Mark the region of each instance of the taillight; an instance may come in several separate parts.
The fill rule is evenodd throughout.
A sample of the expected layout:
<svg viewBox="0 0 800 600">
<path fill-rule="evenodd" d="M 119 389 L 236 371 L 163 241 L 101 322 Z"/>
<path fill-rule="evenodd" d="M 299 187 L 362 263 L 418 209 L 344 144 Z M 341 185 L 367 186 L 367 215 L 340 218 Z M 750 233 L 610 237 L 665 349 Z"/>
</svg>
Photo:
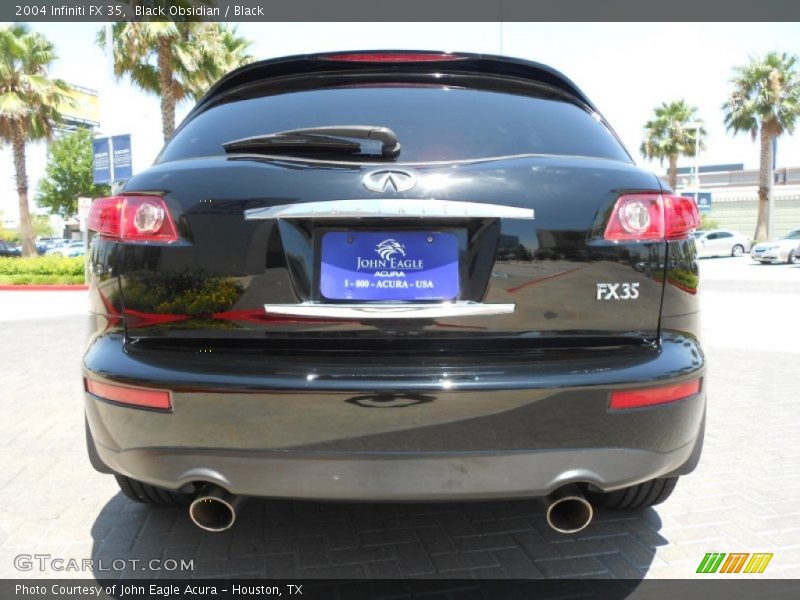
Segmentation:
<svg viewBox="0 0 800 600">
<path fill-rule="evenodd" d="M 166 390 L 139 388 L 114 384 L 103 383 L 89 379 L 84 379 L 86 391 L 100 398 L 114 402 L 145 408 L 168 410 L 172 409 L 170 392 Z"/>
<path fill-rule="evenodd" d="M 641 241 L 667 239 L 671 240 L 685 238 L 690 231 L 700 226 L 699 210 L 691 198 L 653 193 L 629 194 L 618 197 L 605 231 L 604 238 L 613 241 Z"/>
<path fill-rule="evenodd" d="M 88 228 L 104 236 L 117 238 L 123 241 L 149 241 L 170 242 L 178 240 L 176 227 L 163 198 L 151 195 L 123 195 L 106 198 L 100 198 L 93 201 L 88 218 Z"/>
<path fill-rule="evenodd" d="M 619 197 L 613 210 L 605 232 L 605 240 L 645 240 L 662 239 L 664 235 L 664 210 L 661 195 L 657 194 L 632 194 Z"/>
<path fill-rule="evenodd" d="M 695 202 L 692 198 L 679 196 L 668 196 L 663 196 L 666 226 L 666 239 L 679 239 L 687 236 L 692 230 L 697 229 L 700 225 L 700 216 L 698 208 Z"/>
<path fill-rule="evenodd" d="M 319 57 L 323 60 L 331 61 L 354 62 L 387 62 L 391 63 L 408 62 L 430 62 L 459 60 L 467 57 L 446 53 L 413 53 L 409 52 L 375 53 L 366 52 L 364 53 L 340 53 Z"/>
<path fill-rule="evenodd" d="M 640 389 L 613 391 L 610 397 L 609 408 L 614 410 L 646 407 L 681 400 L 699 393 L 702 387 L 702 377 L 691 381 L 668 385 Z"/>
</svg>

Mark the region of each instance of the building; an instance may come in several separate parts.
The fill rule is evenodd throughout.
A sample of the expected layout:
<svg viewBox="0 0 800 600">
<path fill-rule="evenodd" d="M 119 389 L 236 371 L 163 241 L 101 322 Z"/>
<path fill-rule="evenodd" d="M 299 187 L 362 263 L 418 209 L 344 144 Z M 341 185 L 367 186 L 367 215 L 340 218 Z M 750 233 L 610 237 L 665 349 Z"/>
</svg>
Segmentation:
<svg viewBox="0 0 800 600">
<path fill-rule="evenodd" d="M 759 169 L 746 170 L 742 164 L 700 166 L 699 171 L 699 192 L 711 192 L 711 210 L 705 213 L 710 219 L 717 222 L 720 227 L 736 230 L 750 236 L 754 235 L 757 218 L 758 186 Z M 775 180 L 773 186 L 773 195 L 775 202 L 775 219 L 774 230 L 776 235 L 780 236 L 795 228 L 800 228 L 800 166 L 775 169 Z M 678 168 L 678 179 L 677 192 L 695 191 L 695 176 L 692 167 Z"/>
<path fill-rule="evenodd" d="M 93 130 L 99 128 L 100 112 L 99 96 L 97 91 L 81 86 L 73 84 L 69 84 L 69 89 L 66 94 L 70 99 L 70 103 L 59 108 L 62 118 L 60 128 L 72 131 L 78 128 L 88 128 Z"/>
</svg>

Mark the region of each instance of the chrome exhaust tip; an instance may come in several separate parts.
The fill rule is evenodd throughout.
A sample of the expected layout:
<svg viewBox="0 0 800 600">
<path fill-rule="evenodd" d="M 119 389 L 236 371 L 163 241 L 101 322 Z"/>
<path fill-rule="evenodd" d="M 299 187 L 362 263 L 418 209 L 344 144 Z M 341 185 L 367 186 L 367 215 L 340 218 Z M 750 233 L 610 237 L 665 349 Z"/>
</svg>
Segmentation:
<svg viewBox="0 0 800 600">
<path fill-rule="evenodd" d="M 593 509 L 590 503 L 575 485 L 569 485 L 558 489 L 546 498 L 547 508 L 546 515 L 547 523 L 554 530 L 566 534 L 576 533 L 586 528 L 590 523 L 593 517 Z"/>
<path fill-rule="evenodd" d="M 189 506 L 189 514 L 193 523 L 203 530 L 214 532 L 220 532 L 228 530 L 235 523 L 237 512 L 244 498 L 231 494 L 219 486 L 211 485 L 202 490 L 199 495 Z"/>
</svg>

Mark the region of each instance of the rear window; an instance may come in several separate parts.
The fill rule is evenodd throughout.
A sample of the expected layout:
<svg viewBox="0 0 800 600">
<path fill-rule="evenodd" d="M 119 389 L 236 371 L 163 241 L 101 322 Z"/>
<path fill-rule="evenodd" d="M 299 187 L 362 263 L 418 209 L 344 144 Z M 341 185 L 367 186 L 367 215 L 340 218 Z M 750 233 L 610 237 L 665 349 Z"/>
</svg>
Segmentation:
<svg viewBox="0 0 800 600">
<path fill-rule="evenodd" d="M 547 154 L 597 157 L 631 162 L 622 146 L 606 127 L 581 107 L 561 99 L 456 88 L 393 86 L 361 86 L 318 89 L 244 99 L 215 106 L 198 115 L 177 133 L 160 155 L 158 162 L 221 154 L 225 142 L 251 136 L 307 127 L 337 125 L 363 125 L 386 126 L 395 131 L 402 146 L 399 162 L 419 162 L 445 160 L 462 160 L 521 154 Z"/>
</svg>

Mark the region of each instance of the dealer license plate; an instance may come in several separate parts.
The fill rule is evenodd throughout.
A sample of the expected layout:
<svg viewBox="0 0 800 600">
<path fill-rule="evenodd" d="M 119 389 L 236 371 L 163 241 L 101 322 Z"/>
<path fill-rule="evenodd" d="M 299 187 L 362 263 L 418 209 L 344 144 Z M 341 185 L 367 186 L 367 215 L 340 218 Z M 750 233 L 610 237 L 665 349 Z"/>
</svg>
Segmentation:
<svg viewBox="0 0 800 600">
<path fill-rule="evenodd" d="M 458 240 L 455 234 L 446 232 L 402 231 L 374 231 L 338 232 L 324 233 L 321 246 L 320 291 L 324 299 L 360 301 L 444 301 L 456 299 L 459 292 Z"/>
</svg>

